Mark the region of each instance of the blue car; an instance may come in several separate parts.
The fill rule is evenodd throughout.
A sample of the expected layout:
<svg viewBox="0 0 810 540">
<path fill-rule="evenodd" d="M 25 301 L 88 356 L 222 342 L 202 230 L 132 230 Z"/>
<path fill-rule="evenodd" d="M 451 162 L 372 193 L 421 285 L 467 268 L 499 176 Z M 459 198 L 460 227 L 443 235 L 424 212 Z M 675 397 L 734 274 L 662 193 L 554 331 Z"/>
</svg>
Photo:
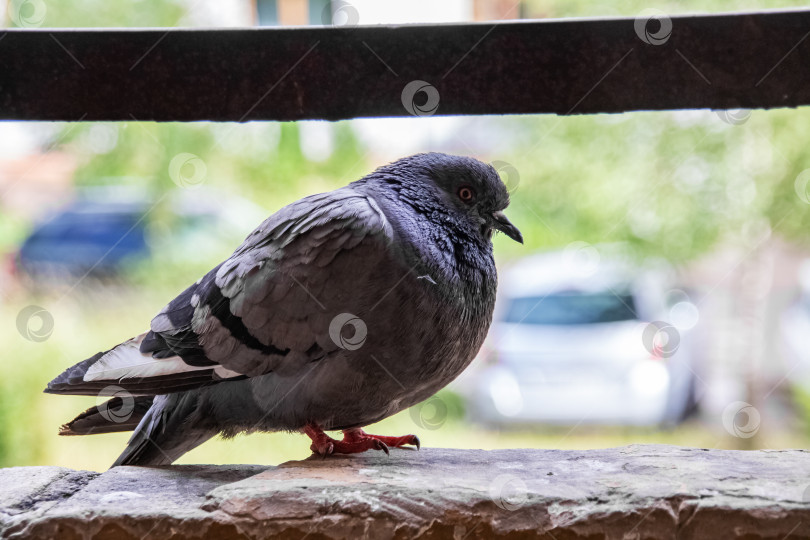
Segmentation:
<svg viewBox="0 0 810 540">
<path fill-rule="evenodd" d="M 16 264 L 18 269 L 31 276 L 54 275 L 81 276 L 87 273 L 95 275 L 106 275 L 115 274 L 127 260 L 143 258 L 149 254 L 145 231 L 144 214 L 147 208 L 145 204 L 130 202 L 121 202 L 78 200 L 37 227 L 23 243 L 18 253 Z"/>
</svg>

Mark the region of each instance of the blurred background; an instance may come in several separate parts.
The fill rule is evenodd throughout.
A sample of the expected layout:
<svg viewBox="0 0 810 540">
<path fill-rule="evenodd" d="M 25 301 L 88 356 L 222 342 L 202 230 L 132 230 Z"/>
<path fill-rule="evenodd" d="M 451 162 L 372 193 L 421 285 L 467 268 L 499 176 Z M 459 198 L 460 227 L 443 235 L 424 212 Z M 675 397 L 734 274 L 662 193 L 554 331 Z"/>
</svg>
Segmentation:
<svg viewBox="0 0 810 540">
<path fill-rule="evenodd" d="M 302 196 L 339 187 L 396 158 L 424 150 L 466 154 L 495 164 L 513 195 L 508 214 L 524 233 L 525 246 L 495 237 L 500 283 L 496 320 L 476 363 L 452 385 L 424 403 L 369 428 L 369 432 L 391 434 L 417 433 L 425 446 L 475 448 L 594 448 L 636 443 L 664 443 L 713 448 L 804 448 L 810 441 L 810 181 L 810 110 L 790 110 L 649 112 L 580 116 L 435 117 L 294 123 L 0 123 L 0 341 L 3 345 L 0 384 L 0 466 L 52 464 L 103 471 L 123 449 L 127 434 L 58 438 L 57 427 L 97 401 L 93 398 L 43 395 L 44 385 L 65 368 L 138 333 L 169 300 L 223 259 L 269 214 Z M 0 3 L 0 21 L 7 27 L 193 27 L 454 22 L 526 18 L 633 16 L 650 7 L 671 14 L 791 7 L 792 2 L 690 0 L 677 2 L 536 0 L 388 1 L 271 0 L 75 1 L 13 0 Z M 276 463 L 308 456 L 309 439 L 296 434 L 266 434 L 210 442 L 184 456 L 179 463 Z"/>
</svg>

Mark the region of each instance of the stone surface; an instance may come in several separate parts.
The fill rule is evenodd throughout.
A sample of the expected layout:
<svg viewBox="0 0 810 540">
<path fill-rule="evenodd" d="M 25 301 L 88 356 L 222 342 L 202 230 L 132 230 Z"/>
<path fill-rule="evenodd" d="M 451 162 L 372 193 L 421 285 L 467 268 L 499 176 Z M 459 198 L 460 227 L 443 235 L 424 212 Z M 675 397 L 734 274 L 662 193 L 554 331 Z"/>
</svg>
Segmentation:
<svg viewBox="0 0 810 540">
<path fill-rule="evenodd" d="M 407 538 L 546 538 L 550 540 L 591 539 L 810 539 L 810 452 L 801 450 L 751 451 L 708 450 L 654 445 L 635 445 L 621 448 L 578 451 L 516 449 L 495 451 L 433 449 L 392 451 L 390 458 L 378 453 L 289 462 L 278 466 L 176 466 L 154 469 L 122 467 L 99 473 L 50 467 L 0 469 L 0 534 L 3 538 L 118 539 L 167 538 Z"/>
</svg>

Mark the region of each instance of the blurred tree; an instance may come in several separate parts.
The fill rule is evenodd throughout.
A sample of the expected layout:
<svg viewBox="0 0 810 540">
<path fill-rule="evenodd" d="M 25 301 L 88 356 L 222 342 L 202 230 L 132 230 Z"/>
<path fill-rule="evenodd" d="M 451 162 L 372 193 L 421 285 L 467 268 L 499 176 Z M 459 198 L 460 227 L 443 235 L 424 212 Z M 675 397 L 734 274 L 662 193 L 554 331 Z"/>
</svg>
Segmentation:
<svg viewBox="0 0 810 540">
<path fill-rule="evenodd" d="M 529 229 L 524 234 L 535 247 L 563 246 L 576 240 L 594 243 L 621 241 L 630 243 L 643 256 L 660 256 L 676 262 L 690 260 L 709 250 L 718 240 L 731 238 L 752 248 L 773 230 L 789 239 L 807 244 L 810 219 L 806 202 L 796 190 L 796 177 L 810 166 L 810 152 L 802 141 L 807 141 L 810 112 L 803 110 L 755 111 L 740 124 L 724 122 L 725 114 L 706 111 L 558 117 L 504 118 L 503 130 L 512 133 L 508 148 L 497 154 L 520 172 L 519 196 L 514 197 L 520 222 Z"/>
<path fill-rule="evenodd" d="M 145 2 L 141 0 L 121 0 L 114 2 L 99 0 L 82 0 L 71 2 L 44 2 L 40 0 L 10 0 L 7 7 L 7 16 L 11 26 L 30 26 L 31 22 L 39 26 L 58 28 L 62 27 L 75 28 L 106 27 L 164 27 L 179 26 L 189 7 L 189 2 L 182 0 L 165 0 Z M 38 19 L 32 20 L 32 15 Z"/>
</svg>

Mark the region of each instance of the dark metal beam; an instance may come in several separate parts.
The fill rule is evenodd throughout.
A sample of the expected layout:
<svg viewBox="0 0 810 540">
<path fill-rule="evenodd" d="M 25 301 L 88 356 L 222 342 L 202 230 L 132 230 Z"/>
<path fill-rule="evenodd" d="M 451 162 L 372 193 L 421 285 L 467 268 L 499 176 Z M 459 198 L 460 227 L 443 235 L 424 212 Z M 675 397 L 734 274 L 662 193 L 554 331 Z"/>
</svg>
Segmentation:
<svg viewBox="0 0 810 540">
<path fill-rule="evenodd" d="M 445 25 L 217 30 L 10 30 L 0 33 L 0 118 L 27 120 L 102 120 L 215 121 L 342 119 L 358 117 L 403 116 L 419 112 L 411 103 L 435 114 L 585 113 L 694 108 L 765 108 L 810 105 L 810 10 L 673 17 L 669 34 L 666 22 L 628 19 L 531 21 Z M 435 90 L 417 92 L 411 81 L 428 82 Z M 416 95 L 403 99 L 405 87 Z"/>
</svg>

